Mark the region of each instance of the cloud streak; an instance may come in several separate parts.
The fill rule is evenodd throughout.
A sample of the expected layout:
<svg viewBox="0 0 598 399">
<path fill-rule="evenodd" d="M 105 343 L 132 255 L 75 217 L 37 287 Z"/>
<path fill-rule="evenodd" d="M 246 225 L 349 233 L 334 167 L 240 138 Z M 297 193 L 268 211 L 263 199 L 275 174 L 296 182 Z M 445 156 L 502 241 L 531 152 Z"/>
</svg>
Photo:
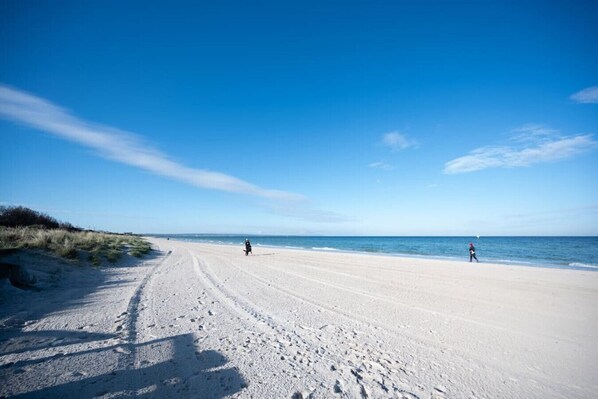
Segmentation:
<svg viewBox="0 0 598 399">
<path fill-rule="evenodd" d="M 598 142 L 592 139 L 592 135 L 560 136 L 557 131 L 536 125 L 527 125 L 512 131 L 517 134 L 512 137 L 513 146 L 489 146 L 476 149 L 468 154 L 445 163 L 443 174 L 455 174 L 472 172 L 490 168 L 505 168 L 526 167 L 538 163 L 551 162 L 569 158 L 598 147 Z"/>
<path fill-rule="evenodd" d="M 50 133 L 56 136 L 96 150 L 102 157 L 148 171 L 152 173 L 174 179 L 197 187 L 255 196 L 271 200 L 294 203 L 304 203 L 308 200 L 301 195 L 278 190 L 266 189 L 227 174 L 188 167 L 169 159 L 166 155 L 148 145 L 137 135 L 110 127 L 88 122 L 74 116 L 68 111 L 48 101 L 19 90 L 0 84 L 0 117 Z"/>
<path fill-rule="evenodd" d="M 589 87 L 571 95 L 569 98 L 578 103 L 598 103 L 598 86 L 592 86 L 594 87 Z"/>
<path fill-rule="evenodd" d="M 394 152 L 406 149 L 412 147 L 417 147 L 418 145 L 417 141 L 409 138 L 405 135 L 398 132 L 391 132 L 384 134 L 382 140 L 382 144 L 390 148 Z"/>
<path fill-rule="evenodd" d="M 373 162 L 369 164 L 368 163 L 368 168 L 377 169 L 388 170 L 386 171 L 394 170 L 394 166 L 382 161 L 377 161 L 379 162 Z"/>
</svg>

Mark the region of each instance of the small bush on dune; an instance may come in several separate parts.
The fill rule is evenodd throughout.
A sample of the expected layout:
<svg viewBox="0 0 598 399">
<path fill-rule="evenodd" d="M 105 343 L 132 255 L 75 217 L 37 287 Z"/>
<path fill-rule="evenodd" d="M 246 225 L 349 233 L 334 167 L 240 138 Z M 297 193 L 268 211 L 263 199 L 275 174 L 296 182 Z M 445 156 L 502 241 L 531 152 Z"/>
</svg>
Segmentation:
<svg viewBox="0 0 598 399">
<path fill-rule="evenodd" d="M 30 245 L 34 248 L 38 248 L 43 249 L 48 248 L 51 242 L 51 239 L 47 232 L 43 230 L 39 230 L 37 231 L 33 231 L 31 235 Z"/>
<path fill-rule="evenodd" d="M 96 266 L 100 266 L 101 264 L 101 258 L 99 254 L 99 251 L 96 250 L 94 251 L 89 252 L 88 259 L 88 260 L 92 265 Z"/>
<path fill-rule="evenodd" d="M 132 247 L 130 251 L 130 255 L 135 257 L 139 258 L 143 257 L 143 255 L 147 254 L 149 251 L 143 248 L 136 247 Z"/>
<path fill-rule="evenodd" d="M 66 258 L 73 259 L 77 257 L 78 255 L 77 249 L 76 249 L 73 241 L 67 238 L 65 238 L 63 242 L 59 245 L 56 245 L 55 250 L 54 252 L 58 255 Z"/>
<path fill-rule="evenodd" d="M 130 254 L 135 257 L 139 258 L 148 253 L 151 251 L 151 245 L 147 242 L 140 239 L 137 239 L 130 244 Z"/>
<path fill-rule="evenodd" d="M 119 251 L 113 249 L 109 249 L 106 253 L 106 257 L 109 262 L 114 263 L 118 261 L 122 255 L 123 254 Z"/>
<path fill-rule="evenodd" d="M 0 248 L 4 249 L 17 248 L 17 243 L 21 241 L 20 238 L 20 233 L 14 229 L 0 229 Z"/>
<path fill-rule="evenodd" d="M 82 232 L 78 237 L 78 246 L 82 249 L 88 251 L 92 250 L 93 249 L 95 245 L 95 241 L 92 235 L 88 232 Z"/>
</svg>

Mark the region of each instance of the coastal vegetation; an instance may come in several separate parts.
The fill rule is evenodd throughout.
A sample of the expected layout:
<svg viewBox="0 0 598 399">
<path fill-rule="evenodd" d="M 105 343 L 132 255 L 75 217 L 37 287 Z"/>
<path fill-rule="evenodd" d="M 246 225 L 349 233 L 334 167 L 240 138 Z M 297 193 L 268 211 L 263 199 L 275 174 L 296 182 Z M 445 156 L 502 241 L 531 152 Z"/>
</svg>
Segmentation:
<svg viewBox="0 0 598 399">
<path fill-rule="evenodd" d="M 0 249 L 4 250 L 25 249 L 35 249 L 52 252 L 64 258 L 71 259 L 87 260 L 94 265 L 101 265 L 104 259 L 113 264 L 126 254 L 136 257 L 141 257 L 151 251 L 151 245 L 140 237 L 129 234 L 119 234 L 86 230 L 75 227 L 68 223 L 60 222 L 49 216 L 24 207 L 0 207 Z"/>
</svg>

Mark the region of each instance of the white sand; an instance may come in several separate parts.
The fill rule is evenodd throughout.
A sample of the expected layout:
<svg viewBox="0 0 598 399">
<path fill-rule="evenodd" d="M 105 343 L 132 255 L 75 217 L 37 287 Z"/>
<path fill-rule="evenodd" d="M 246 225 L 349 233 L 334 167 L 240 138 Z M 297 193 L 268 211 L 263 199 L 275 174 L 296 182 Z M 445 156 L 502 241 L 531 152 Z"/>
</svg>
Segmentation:
<svg viewBox="0 0 598 399">
<path fill-rule="evenodd" d="M 352 254 L 257 248 L 246 258 L 241 247 L 209 245 L 150 239 L 163 253 L 140 264 L 94 270 L 61 266 L 60 281 L 47 280 L 41 292 L 22 292 L 2 281 L 0 291 L 0 397 L 123 397 L 136 395 L 149 398 L 301 398 L 598 398 L 598 273 Z"/>
</svg>

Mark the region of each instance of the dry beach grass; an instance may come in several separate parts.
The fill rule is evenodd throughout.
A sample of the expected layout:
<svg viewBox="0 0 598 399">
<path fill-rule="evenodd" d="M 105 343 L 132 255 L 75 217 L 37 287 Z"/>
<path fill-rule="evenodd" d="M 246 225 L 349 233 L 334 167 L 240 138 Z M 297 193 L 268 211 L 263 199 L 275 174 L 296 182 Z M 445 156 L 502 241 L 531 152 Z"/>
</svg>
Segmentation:
<svg viewBox="0 0 598 399">
<path fill-rule="evenodd" d="M 38 249 L 52 252 L 59 256 L 70 259 L 82 258 L 88 260 L 95 265 L 100 265 L 103 259 L 112 263 L 116 262 L 125 252 L 137 258 L 149 252 L 151 248 L 150 244 L 141 238 L 136 236 L 105 233 L 90 231 L 71 231 L 63 229 L 49 229 L 27 226 L 29 227 L 0 227 L 0 249 Z"/>
</svg>

